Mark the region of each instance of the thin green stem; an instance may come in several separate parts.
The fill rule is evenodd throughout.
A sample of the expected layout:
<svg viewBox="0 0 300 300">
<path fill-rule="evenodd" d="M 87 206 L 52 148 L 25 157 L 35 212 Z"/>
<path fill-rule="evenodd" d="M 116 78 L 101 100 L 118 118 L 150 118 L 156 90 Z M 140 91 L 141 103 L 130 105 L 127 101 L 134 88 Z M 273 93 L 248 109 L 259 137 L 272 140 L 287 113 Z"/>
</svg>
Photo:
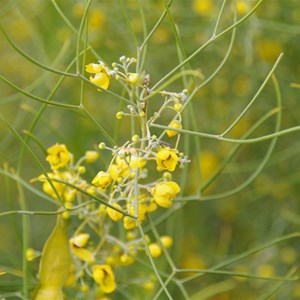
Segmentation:
<svg viewBox="0 0 300 300">
<path fill-rule="evenodd" d="M 77 37 L 76 50 L 76 73 L 78 74 L 80 71 L 80 60 L 79 62 L 80 56 L 80 44 L 82 37 L 82 33 L 84 29 L 84 26 L 86 26 L 86 22 L 89 9 L 92 2 L 92 0 L 87 0 L 87 3 L 82 17 L 78 33 Z"/>
<path fill-rule="evenodd" d="M 159 26 L 163 20 L 167 13 L 167 12 L 166 8 L 152 29 L 144 40 L 140 47 L 138 48 L 143 49 L 148 42 L 151 37 Z M 169 7 L 170 7 L 173 1 L 174 0 L 170 0 L 168 6 Z"/>
<path fill-rule="evenodd" d="M 268 242 L 262 244 L 256 247 L 250 249 L 242 253 L 224 261 L 210 268 L 210 270 L 216 270 L 221 269 L 232 264 L 244 259 L 249 256 L 259 252 L 265 249 L 275 245 L 294 238 L 300 238 L 300 233 L 298 232 L 294 232 L 296 233 L 291 233 L 274 239 Z M 187 278 L 181 280 L 181 282 L 187 282 L 194 279 L 198 278 L 204 275 L 205 274 L 196 274 L 198 275 L 193 275 Z"/>
<path fill-rule="evenodd" d="M 0 74 L 0 79 L 7 84 L 16 90 L 20 93 L 28 97 L 41 103 L 48 104 L 49 106 L 53 106 L 71 109 L 77 109 L 80 107 L 77 105 L 64 104 L 60 102 L 50 101 L 44 99 L 31 94 L 22 89 L 18 87 L 1 75 Z"/>
<path fill-rule="evenodd" d="M 130 33 L 134 44 L 136 49 L 137 47 L 138 49 L 138 44 L 136 36 L 128 16 L 124 2 L 124 0 L 120 0 L 120 2 L 124 18 L 128 28 L 129 28 Z"/>
<path fill-rule="evenodd" d="M 28 271 L 29 271 L 28 267 L 28 263 L 26 255 L 26 252 L 29 246 L 29 235 L 28 228 L 29 230 L 28 221 L 29 221 L 27 216 L 26 215 L 22 215 L 22 266 L 23 278 L 22 276 L 23 284 L 23 295 L 24 299 L 29 299 L 28 286 Z M 17 185 L 19 197 L 18 198 L 21 209 L 25 211 L 27 208 L 25 197 L 22 186 L 17 182 Z"/>
<path fill-rule="evenodd" d="M 274 73 L 283 56 L 283 53 L 281 53 L 277 59 L 275 63 L 264 81 L 260 86 L 260 87 L 254 96 L 249 103 L 241 113 L 236 119 L 221 135 L 222 136 L 224 136 L 234 128 L 235 126 L 247 112 L 254 103 L 261 93 L 265 87 L 271 77 Z"/>
<path fill-rule="evenodd" d="M 211 44 L 218 39 L 224 35 L 228 32 L 237 27 L 252 15 L 259 6 L 264 0 L 259 0 L 246 15 L 230 26 L 217 35 L 213 36 L 204 44 L 195 51 L 181 63 L 179 64 L 157 82 L 152 88 L 154 90 L 164 81 L 174 73 L 176 72 L 183 66 L 191 60 L 202 51 Z"/>
<path fill-rule="evenodd" d="M 15 50 L 29 61 L 34 64 L 46 70 L 56 74 L 72 77 L 77 77 L 77 75 L 75 74 L 65 72 L 52 68 L 47 65 L 41 63 L 27 54 L 16 45 L 10 38 L 0 23 L 0 29 L 2 32 L 4 36 L 9 43 Z"/>
<path fill-rule="evenodd" d="M 224 11 L 225 5 L 227 0 L 223 0 L 221 8 L 218 14 L 217 20 L 215 26 L 213 33 L 213 36 L 216 36 L 218 28 L 220 23 L 221 17 Z M 235 7 L 234 14 L 234 19 L 236 19 L 236 9 Z M 235 6 L 236 8 L 236 5 Z"/>
</svg>

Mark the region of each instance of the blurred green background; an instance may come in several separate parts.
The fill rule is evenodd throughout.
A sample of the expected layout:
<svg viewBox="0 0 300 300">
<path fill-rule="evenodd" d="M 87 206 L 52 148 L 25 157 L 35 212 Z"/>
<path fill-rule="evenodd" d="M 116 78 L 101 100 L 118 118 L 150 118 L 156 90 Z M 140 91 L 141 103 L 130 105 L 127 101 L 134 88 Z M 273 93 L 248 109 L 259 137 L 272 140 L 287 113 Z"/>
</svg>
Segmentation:
<svg viewBox="0 0 300 300">
<path fill-rule="evenodd" d="M 299 132 L 280 137 L 266 167 L 247 187 L 231 196 L 215 200 L 213 196 L 232 189 L 246 180 L 255 170 L 265 155 L 270 141 L 244 145 L 218 178 L 204 191 L 204 196 L 211 196 L 212 201 L 193 201 L 170 217 L 167 223 L 158 226 L 158 230 L 173 232 L 175 243 L 172 254 L 179 268 L 207 268 L 223 260 L 276 237 L 299 230 L 300 218 L 299 198 L 300 192 Z M 247 105 L 259 88 L 281 52 L 284 56 L 275 73 L 280 86 L 283 103 L 282 129 L 299 125 L 300 119 L 300 22 L 300 5 L 298 0 L 265 0 L 254 14 L 245 22 L 238 27 L 234 45 L 226 64 L 214 79 L 202 88 L 194 98 L 192 103 L 198 131 L 215 134 L 222 133 Z M 25 52 L 38 61 L 63 71 L 76 55 L 76 34 L 64 21 L 50 0 L 1 0 L 0 15 L 1 24 L 11 39 Z M 93 123 L 78 110 L 71 110 L 48 106 L 32 132 L 36 139 L 46 148 L 57 142 L 66 144 L 76 158 L 105 140 Z M 136 50 L 119 1 L 94 0 L 89 15 L 89 43 L 101 58 L 109 65 L 123 55 L 135 58 Z M 180 33 L 186 54 L 190 55 L 211 37 L 222 2 L 218 0 L 174 0 L 171 9 L 172 15 Z M 0 74 L 27 92 L 42 98 L 47 98 L 60 76 L 37 67 L 15 51 L 2 34 L 0 45 Z M 291 267 L 299 264 L 299 239 L 293 239 L 266 249 L 230 267 L 230 269 L 265 276 L 284 276 Z M 167 15 L 149 41 L 145 65 L 153 84 L 179 63 L 176 43 Z M 201 183 L 197 178 L 196 161 L 200 161 L 202 182 L 208 178 L 232 149 L 233 144 L 219 141 L 199 138 L 201 152 L 196 154 L 195 139 L 186 135 L 183 139 L 190 142 L 188 153 L 191 160 L 188 170 L 188 183 L 184 189 L 185 195 L 191 195 Z M 126 120 L 117 121 L 114 117 L 120 106 L 119 100 L 106 93 L 96 93 L 93 87 L 86 85 L 84 91 L 84 106 L 113 137 L 117 127 L 120 131 L 118 139 L 120 144 L 130 138 L 130 122 Z M 0 80 L 0 111 L 22 137 L 29 128 L 41 104 L 19 93 Z M 207 275 L 189 283 L 189 291 L 193 292 L 219 282 L 230 281 L 233 287 L 208 299 L 256 299 L 275 283 L 273 281 L 242 279 L 219 275 Z M 20 215 L 0 216 L 0 264 L 20 270 L 22 266 L 21 252 L 22 248 L 21 234 L 22 220 Z M 239 138 L 262 116 L 276 106 L 274 89 L 270 81 L 253 106 L 228 136 L 232 138 Z M 192 69 L 200 69 L 206 79 L 216 69 L 224 57 L 230 40 L 230 32 L 213 43 L 189 62 Z M 1 170 L 16 169 L 20 158 L 21 145 L 4 122 L 0 122 L 0 160 Z M 30 246 L 36 249 L 41 249 L 55 221 L 55 217 L 31 216 L 29 222 Z M 20 209 L 18 188 L 15 181 L 2 174 L 0 176 L 0 212 Z M 80 80 L 76 78 L 66 78 L 53 98 L 57 102 L 79 104 Z M 57 4 L 77 31 L 78 30 L 86 1 L 57 0 Z M 123 1 L 132 26 L 140 45 L 143 40 L 143 24 L 138 3 L 134 0 Z M 141 2 L 149 32 L 164 11 L 164 1 L 146 0 Z M 286 283 L 271 299 L 300 299 L 300 283 Z M 40 171 L 26 152 L 19 176 L 26 182 L 39 175 Z M 52 210 L 54 205 L 39 200 L 39 196 L 25 190 L 27 210 Z M 227 1 L 219 28 L 224 29 L 232 23 L 232 1 Z M 256 137 L 274 132 L 275 117 L 266 121 L 251 137 Z M 6 279 L 0 276 L 0 295 L 18 282 L 13 276 Z M 28 143 L 43 165 L 48 168 L 43 152 L 31 138 Z M 252 8 L 256 1 L 242 0 L 244 6 L 240 6 L 239 18 Z M 103 154 L 102 161 L 88 170 L 87 176 L 90 180 L 104 163 L 107 157 Z M 171 89 L 178 92 L 185 88 L 180 80 L 172 84 Z M 117 93 L 122 90 L 113 81 L 109 89 Z M 184 117 L 184 123 L 188 127 L 191 122 L 188 110 Z M 88 52 L 86 63 L 96 61 L 92 54 Z M 174 178 L 179 181 L 182 175 L 179 171 Z M 159 103 L 153 103 L 152 112 L 158 107 Z M 36 270 L 38 266 L 33 264 L 32 269 Z"/>
</svg>

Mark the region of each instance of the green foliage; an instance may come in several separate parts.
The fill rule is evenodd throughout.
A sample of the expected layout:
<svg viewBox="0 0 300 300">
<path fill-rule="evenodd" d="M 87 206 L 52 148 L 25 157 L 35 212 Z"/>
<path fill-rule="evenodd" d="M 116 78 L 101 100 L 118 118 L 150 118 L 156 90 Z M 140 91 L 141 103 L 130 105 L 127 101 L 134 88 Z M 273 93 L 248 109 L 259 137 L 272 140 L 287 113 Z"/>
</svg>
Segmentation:
<svg viewBox="0 0 300 300">
<path fill-rule="evenodd" d="M 29 299 L 39 283 L 39 261 L 43 261 L 42 250 L 55 225 L 57 214 L 66 219 L 74 265 L 63 291 L 66 299 L 232 299 L 299 299 L 300 291 L 296 270 L 299 263 L 299 170 L 298 156 L 299 106 L 299 23 L 300 10 L 297 0 L 211 0 L 175 1 L 133 0 L 129 1 L 69 0 L 30 1 L 6 0 L 0 6 L 1 23 L 0 106 L 0 299 Z M 99 170 L 110 170 L 118 155 L 129 145 L 139 145 L 136 150 L 147 158 L 147 180 L 142 178 L 142 171 L 137 171 L 126 183 L 134 192 L 134 210 L 113 206 L 114 192 L 98 180 L 98 193 L 91 192 L 92 182 Z M 136 221 L 133 240 L 138 241 L 133 263 L 126 265 L 128 257 L 123 255 L 123 264 L 114 267 L 114 276 L 106 265 L 109 251 L 129 247 L 128 234 L 117 218 Z M 73 181 L 51 175 L 46 159 L 50 146 L 66 144 L 72 154 L 69 172 Z M 155 198 L 160 197 L 169 208 L 159 208 L 142 221 L 138 211 L 140 185 L 145 187 L 152 202 L 160 203 Z M 157 173 L 155 158 L 160 168 L 165 166 L 164 158 L 157 160 L 158 146 L 175 148 L 165 170 L 173 173 Z M 104 84 L 86 70 L 84 66 L 103 61 L 105 77 Z M 100 159 L 85 166 L 84 179 L 80 174 L 89 149 L 97 152 L 101 141 Z M 76 190 L 77 204 L 69 207 L 61 190 Z M 115 278 L 117 286 L 113 293 L 103 294 L 103 274 L 113 287 Z M 157 187 L 161 181 L 167 182 L 165 189 L 174 188 L 169 194 L 158 195 Z M 135 57 L 134 63 L 120 71 L 124 58 Z M 173 246 L 167 247 L 162 241 L 163 234 L 173 237 Z M 90 264 L 95 253 L 98 265 L 94 270 Z M 81 231 L 89 226 L 90 235 L 80 236 Z M 109 207 L 114 214 L 111 221 L 105 213 Z M 181 124 L 177 128 L 169 127 L 173 119 Z M 89 258 L 89 262 L 80 262 L 77 257 Z M 54 173 L 53 161 L 47 159 Z M 111 248 L 104 248 L 105 243 L 110 243 Z M 117 64 L 119 73 L 113 71 Z"/>
</svg>

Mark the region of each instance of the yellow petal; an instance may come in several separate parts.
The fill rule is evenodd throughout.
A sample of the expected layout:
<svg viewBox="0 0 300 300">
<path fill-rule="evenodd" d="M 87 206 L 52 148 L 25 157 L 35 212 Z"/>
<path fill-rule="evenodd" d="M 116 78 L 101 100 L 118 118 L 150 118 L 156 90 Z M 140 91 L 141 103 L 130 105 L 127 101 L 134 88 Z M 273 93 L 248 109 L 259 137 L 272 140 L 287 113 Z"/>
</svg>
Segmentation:
<svg viewBox="0 0 300 300">
<path fill-rule="evenodd" d="M 86 233 L 81 233 L 83 234 L 78 234 L 78 235 L 71 239 L 70 238 L 70 243 L 75 246 L 80 247 L 81 247 L 85 246 L 88 241 L 90 236 Z"/>
<path fill-rule="evenodd" d="M 123 214 L 109 207 L 108 208 L 107 206 L 106 211 L 108 215 L 112 220 L 116 222 L 122 219 L 123 218 Z M 122 208 L 118 203 L 114 202 L 112 205 L 120 210 L 122 210 Z"/>
<path fill-rule="evenodd" d="M 71 248 L 75 256 L 76 256 L 82 260 L 86 262 L 91 263 L 95 261 L 94 255 L 93 254 L 90 250 L 83 248 L 77 247 L 73 245 Z"/>
<path fill-rule="evenodd" d="M 99 285 L 101 290 L 106 293 L 110 293 L 114 291 L 116 288 L 116 286 L 114 274 L 111 267 L 108 265 L 97 265 L 93 267 L 93 274 L 92 274 L 94 279 Z"/>
<path fill-rule="evenodd" d="M 104 72 L 100 72 L 102 73 L 96 73 L 93 78 L 91 75 L 90 80 L 91 82 L 104 89 L 107 89 L 109 85 L 109 79 L 108 75 Z"/>
</svg>

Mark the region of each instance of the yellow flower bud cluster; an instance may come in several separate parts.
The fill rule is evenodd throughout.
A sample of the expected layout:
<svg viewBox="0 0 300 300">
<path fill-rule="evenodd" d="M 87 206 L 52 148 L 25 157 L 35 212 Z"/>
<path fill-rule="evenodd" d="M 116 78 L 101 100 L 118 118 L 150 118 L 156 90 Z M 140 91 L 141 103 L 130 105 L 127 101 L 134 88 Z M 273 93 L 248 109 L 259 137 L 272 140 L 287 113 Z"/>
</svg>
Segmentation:
<svg viewBox="0 0 300 300">
<path fill-rule="evenodd" d="M 73 155 L 64 144 L 55 144 L 47 149 L 47 154 L 46 159 L 49 163 L 52 171 L 41 175 L 37 178 L 33 179 L 32 182 L 39 181 L 43 183 L 43 191 L 48 195 L 57 200 L 64 201 L 65 208 L 72 208 L 71 202 L 72 203 L 78 195 L 77 188 L 84 189 L 89 189 L 93 186 L 88 184 L 85 180 L 81 178 L 81 175 L 85 173 L 86 167 L 78 163 L 74 165 L 73 159 Z M 85 154 L 78 162 L 94 163 L 99 157 L 99 153 L 93 150 L 85 151 Z M 69 215 L 66 211 L 65 216 Z"/>
<path fill-rule="evenodd" d="M 65 224 L 71 224 L 68 233 L 74 228 L 68 239 L 69 243 L 68 248 L 73 260 L 68 270 L 64 270 L 64 281 L 67 286 L 76 288 L 78 292 L 88 297 L 100 297 L 104 299 L 103 293 L 107 294 L 115 291 L 117 287 L 115 277 L 114 269 L 131 265 L 136 261 L 139 252 L 148 249 L 147 253 L 154 258 L 162 256 L 174 244 L 171 236 L 161 236 L 159 240 L 152 242 L 148 236 L 144 240 L 139 234 L 138 230 L 146 221 L 149 214 L 159 209 L 172 207 L 174 201 L 180 192 L 180 187 L 176 180 L 175 171 L 187 161 L 186 157 L 178 151 L 180 136 L 179 132 L 182 128 L 182 119 L 183 103 L 186 98 L 187 90 L 177 93 L 162 91 L 155 91 L 164 97 L 164 102 L 160 110 L 149 118 L 147 107 L 147 97 L 153 92 L 150 87 L 150 76 L 143 71 L 142 74 L 130 72 L 130 66 L 137 60 L 122 56 L 118 63 L 113 63 L 110 70 L 103 62 L 91 63 L 86 66 L 86 72 L 90 73 L 90 82 L 98 86 L 100 91 L 108 89 L 112 77 L 121 81 L 133 104 L 127 106 L 131 116 L 135 116 L 139 121 L 141 126 L 140 130 L 133 129 L 131 136 L 122 146 L 114 146 L 106 145 L 103 141 L 99 145 L 99 149 L 111 152 L 112 158 L 105 162 L 105 153 L 102 157 L 105 167 L 100 165 L 93 177 L 88 180 L 83 179 L 83 174 L 90 174 L 92 167 L 87 164 L 98 163 L 99 152 L 94 150 L 87 150 L 79 160 L 74 161 L 73 155 L 64 144 L 56 144 L 48 149 L 46 160 L 50 163 L 51 172 L 42 175 L 37 178 L 43 185 L 43 191 L 62 205 L 58 213 Z M 151 124 L 159 118 L 168 108 L 175 114 L 167 129 L 160 134 L 151 132 Z M 60 283 L 53 295 L 59 299 L 63 297 Z M 123 230 L 123 234 L 119 236 L 113 228 L 118 221 L 120 225 L 118 231 Z M 130 114 L 120 111 L 115 115 L 118 120 Z M 28 250 L 28 260 L 34 259 L 34 252 Z M 170 138 L 167 142 L 161 140 L 165 135 Z M 92 288 L 91 282 L 98 285 L 96 289 Z M 131 97 L 141 97 L 138 99 L 131 99 Z M 43 286 L 48 289 L 48 284 Z"/>
</svg>

